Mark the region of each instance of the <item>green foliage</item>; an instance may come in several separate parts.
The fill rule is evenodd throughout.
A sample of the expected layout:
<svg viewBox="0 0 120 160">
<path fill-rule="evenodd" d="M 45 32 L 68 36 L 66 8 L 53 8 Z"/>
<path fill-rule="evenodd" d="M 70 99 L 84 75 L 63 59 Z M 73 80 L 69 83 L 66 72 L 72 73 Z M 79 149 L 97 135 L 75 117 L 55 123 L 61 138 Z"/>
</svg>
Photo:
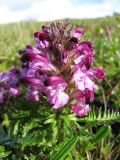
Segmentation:
<svg viewBox="0 0 120 160">
<path fill-rule="evenodd" d="M 8 156 L 11 152 L 9 152 L 5 151 L 5 150 L 4 146 L 0 146 L 0 158 L 3 158 Z"/>
</svg>

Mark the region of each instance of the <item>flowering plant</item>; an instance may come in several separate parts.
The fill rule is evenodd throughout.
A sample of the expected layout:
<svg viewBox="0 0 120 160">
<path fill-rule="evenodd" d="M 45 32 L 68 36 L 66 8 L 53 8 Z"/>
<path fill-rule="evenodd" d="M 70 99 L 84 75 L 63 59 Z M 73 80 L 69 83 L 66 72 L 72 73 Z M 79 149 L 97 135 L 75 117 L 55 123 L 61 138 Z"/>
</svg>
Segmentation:
<svg viewBox="0 0 120 160">
<path fill-rule="evenodd" d="M 28 85 L 28 92 L 27 99 L 31 101 L 36 102 L 40 101 L 40 94 L 44 94 L 46 97 L 48 102 L 52 105 L 54 109 L 59 110 L 63 108 L 67 105 L 71 107 L 71 109 L 77 116 L 81 117 L 86 116 L 89 111 L 90 111 L 89 104 L 91 102 L 94 100 L 94 91 L 98 89 L 97 85 L 93 82 L 96 80 L 100 81 L 104 78 L 105 74 L 103 70 L 99 68 L 92 68 L 95 53 L 93 43 L 88 41 L 80 41 L 84 33 L 84 28 L 73 28 L 67 23 L 60 24 L 56 22 L 57 23 L 52 23 L 49 27 L 43 26 L 41 32 L 37 32 L 34 34 L 36 45 L 35 47 L 31 45 L 27 45 L 25 50 L 20 50 L 19 53 L 21 57 L 22 66 L 18 74 L 15 70 L 12 70 L 7 73 L 1 73 L 0 78 L 0 103 L 4 103 L 5 99 L 11 96 L 15 97 L 21 95 L 21 90 L 19 87 L 20 83 L 24 83 Z"/>
</svg>

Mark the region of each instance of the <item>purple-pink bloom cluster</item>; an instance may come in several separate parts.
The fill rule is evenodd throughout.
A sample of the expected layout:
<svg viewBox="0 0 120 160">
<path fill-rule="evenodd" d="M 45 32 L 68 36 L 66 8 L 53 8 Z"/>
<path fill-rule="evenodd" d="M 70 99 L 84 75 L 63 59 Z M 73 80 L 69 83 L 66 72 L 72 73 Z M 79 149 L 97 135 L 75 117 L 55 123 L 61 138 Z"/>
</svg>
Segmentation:
<svg viewBox="0 0 120 160">
<path fill-rule="evenodd" d="M 40 102 L 40 95 L 43 94 L 46 96 L 48 102 L 52 105 L 55 110 L 60 109 L 67 105 L 68 105 L 75 114 L 80 117 L 86 116 L 90 109 L 88 104 L 94 100 L 94 91 L 98 89 L 97 85 L 93 82 L 96 80 L 100 81 L 104 78 L 105 74 L 103 70 L 99 68 L 92 68 L 95 53 L 93 43 L 88 41 L 80 41 L 84 33 L 84 28 L 73 28 L 67 23 L 59 24 L 61 23 L 52 23 L 49 27 L 43 26 L 41 32 L 37 32 L 34 34 L 36 46 L 27 45 L 25 50 L 19 52 L 21 57 L 22 66 L 19 72 L 14 68 L 6 73 L 0 73 L 0 104 L 8 103 L 11 98 L 19 96 L 21 94 L 20 83 L 24 83 L 28 85 L 28 90 L 27 99 L 34 102 Z"/>
<path fill-rule="evenodd" d="M 89 111 L 89 103 L 94 100 L 94 91 L 98 88 L 94 81 L 96 80 L 100 81 L 104 78 L 105 74 L 103 70 L 99 68 L 92 68 L 93 64 L 93 61 L 95 53 L 93 43 L 88 41 L 80 41 L 84 33 L 84 28 L 73 28 L 67 23 L 59 24 L 61 23 L 52 23 L 49 27 L 43 26 L 41 32 L 37 32 L 34 34 L 36 45 L 35 47 L 30 45 L 26 45 L 26 50 L 20 52 L 21 56 L 22 66 L 20 73 L 20 78 L 21 82 L 28 84 L 28 92 L 27 99 L 36 102 L 40 101 L 40 94 L 44 94 L 47 98 L 48 102 L 52 105 L 54 109 L 60 109 L 67 105 L 71 107 L 71 109 L 77 116 L 81 117 L 86 116 Z M 72 103 L 74 99 L 74 104 Z"/>
</svg>

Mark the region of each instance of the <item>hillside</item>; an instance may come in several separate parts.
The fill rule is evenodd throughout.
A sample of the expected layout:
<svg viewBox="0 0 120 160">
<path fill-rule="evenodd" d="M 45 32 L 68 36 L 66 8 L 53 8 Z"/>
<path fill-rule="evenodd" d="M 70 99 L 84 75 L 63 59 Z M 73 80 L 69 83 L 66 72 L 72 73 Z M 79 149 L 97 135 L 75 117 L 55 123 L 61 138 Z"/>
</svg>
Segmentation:
<svg viewBox="0 0 120 160">
<path fill-rule="evenodd" d="M 75 120 L 78 118 L 72 118 L 72 113 L 68 115 L 67 108 L 61 117 L 59 116 L 59 112 L 55 114 L 50 108 L 44 109 L 48 104 L 44 102 L 44 94 L 41 99 L 40 104 L 36 104 L 30 103 L 20 99 L 16 100 L 11 107 L 0 113 L 0 118 L 3 120 L 0 126 L 5 126 L 7 131 L 6 134 L 8 134 L 7 141 L 5 138 L 5 144 L 6 150 L 12 152 L 10 156 L 10 160 L 14 159 L 18 159 L 19 156 L 26 159 L 32 157 L 31 160 L 38 160 L 37 154 L 44 157 L 43 159 L 47 160 L 46 155 L 49 157 L 49 151 L 51 154 L 51 147 L 53 150 L 56 143 L 55 139 L 58 135 L 62 136 L 57 131 L 62 128 L 58 126 L 63 124 L 59 121 L 59 118 L 65 121 L 64 131 L 66 130 L 65 134 L 71 136 L 71 132 L 73 133 L 81 134 L 80 141 L 77 149 L 81 151 L 76 153 L 75 147 L 71 155 L 80 157 L 83 160 L 94 160 L 94 158 L 101 160 L 108 160 L 106 156 L 113 157 L 109 159 L 118 160 L 119 152 L 119 144 L 120 124 L 119 120 L 120 102 L 120 16 L 109 17 L 96 19 L 70 20 L 69 21 L 73 26 L 85 28 L 85 33 L 82 40 L 91 41 L 94 43 L 96 53 L 94 66 L 96 66 L 104 69 L 106 73 L 106 76 L 103 82 L 99 84 L 99 90 L 95 94 L 95 99 L 91 106 L 91 111 L 89 116 L 85 119 Z M 14 66 L 19 67 L 20 63 L 19 58 L 18 51 L 25 48 L 27 44 L 35 45 L 33 36 L 35 32 L 39 31 L 41 26 L 51 22 L 42 23 L 38 22 L 21 22 L 12 24 L 0 25 L 0 71 L 6 71 Z M 49 130 L 53 133 L 50 135 L 54 137 L 52 142 L 49 136 Z M 101 127 L 103 130 L 98 131 L 96 138 L 94 133 Z M 89 140 L 90 136 L 86 136 L 88 133 L 95 138 Z M 82 127 L 87 127 L 82 133 L 81 130 Z M 109 129 L 106 134 L 106 125 Z M 57 142 L 62 141 L 60 136 Z M 0 137 L 0 143 L 3 143 L 4 139 L 3 137 L 3 142 Z M 75 131 L 71 128 L 75 125 Z M 22 146 L 16 146 L 19 142 Z M 43 142 L 38 143 L 38 139 Z M 15 140 L 11 140 L 14 136 Z M 68 126 L 73 123 L 73 126 Z M 90 145 L 86 142 L 91 142 Z M 3 105 L 1 111 L 4 109 Z M 64 135 L 62 131 L 59 132 Z M 65 159 L 67 160 L 73 160 L 72 159 Z M 64 116 L 67 118 L 64 120 Z M 70 121 L 68 117 L 71 117 Z M 2 130 L 0 134 L 3 134 Z M 12 138 L 8 138 L 10 135 Z M 93 139 L 95 140 L 93 145 Z M 16 139 L 17 143 L 14 143 Z M 112 158 L 116 156 L 116 159 Z M 9 117 L 11 119 L 9 122 Z M 86 134 L 84 139 L 84 134 Z M 47 138 L 49 140 L 47 143 Z M 22 137 L 20 140 L 20 136 Z M 81 142 L 82 138 L 83 142 Z M 11 147 L 9 150 L 9 146 Z M 80 148 L 82 145 L 82 149 Z M 88 147 L 86 150 L 86 146 Z"/>
</svg>

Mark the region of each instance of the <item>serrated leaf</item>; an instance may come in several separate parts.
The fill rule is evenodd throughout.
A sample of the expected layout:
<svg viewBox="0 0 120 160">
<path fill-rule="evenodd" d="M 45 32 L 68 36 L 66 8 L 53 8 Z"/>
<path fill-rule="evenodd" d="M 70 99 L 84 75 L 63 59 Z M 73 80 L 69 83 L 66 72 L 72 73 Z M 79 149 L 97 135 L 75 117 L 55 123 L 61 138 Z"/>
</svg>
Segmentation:
<svg viewBox="0 0 120 160">
<path fill-rule="evenodd" d="M 33 119 L 32 121 L 28 122 L 27 121 L 23 127 L 23 133 L 22 137 L 25 137 L 29 132 L 31 130 L 35 128 L 40 126 L 39 122 L 41 121 L 38 119 Z"/>
<path fill-rule="evenodd" d="M 96 112 L 93 110 L 91 110 L 91 111 L 88 116 L 89 117 L 82 118 L 78 118 L 77 121 L 80 122 L 84 122 L 90 125 L 91 126 L 106 124 L 110 124 L 114 122 L 120 121 L 120 116 L 119 112 L 114 111 L 110 112 L 109 109 L 106 113 L 105 111 L 103 112 L 102 113 L 101 108 L 98 113 L 94 113 Z"/>
</svg>

